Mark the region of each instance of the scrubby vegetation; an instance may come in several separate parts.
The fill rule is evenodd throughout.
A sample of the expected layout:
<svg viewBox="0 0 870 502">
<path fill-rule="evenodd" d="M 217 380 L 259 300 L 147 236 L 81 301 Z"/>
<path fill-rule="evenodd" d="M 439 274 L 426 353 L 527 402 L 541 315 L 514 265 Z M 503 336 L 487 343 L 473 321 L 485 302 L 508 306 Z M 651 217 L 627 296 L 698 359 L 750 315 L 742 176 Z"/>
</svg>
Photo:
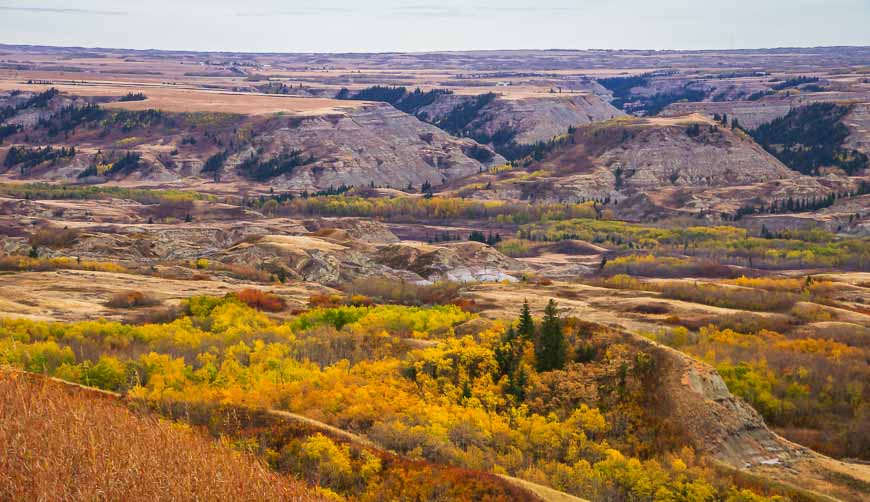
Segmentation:
<svg viewBox="0 0 870 502">
<path fill-rule="evenodd" d="M 394 281 L 381 279 L 368 278 L 355 280 L 345 288 L 351 296 L 351 300 L 357 298 L 354 303 L 367 302 L 372 300 L 362 300 L 371 298 L 381 303 L 391 303 L 405 305 L 432 305 L 452 303 L 458 299 L 460 285 L 456 283 L 442 282 L 431 284 L 419 284 L 403 281 Z"/>
<path fill-rule="evenodd" d="M 0 194 L 11 197 L 32 200 L 86 200 L 115 198 L 132 200 L 145 204 L 157 204 L 162 202 L 173 201 L 215 200 L 214 196 L 203 194 L 199 192 L 168 189 L 162 190 L 140 189 L 105 186 L 87 186 L 43 183 L 9 184 L 0 183 Z"/>
<path fill-rule="evenodd" d="M 779 91 L 791 88 L 800 86 L 804 84 L 815 83 L 819 81 L 819 77 L 800 76 L 791 78 L 776 84 L 771 88 L 775 91 Z"/>
<path fill-rule="evenodd" d="M 645 87 L 649 85 L 652 74 L 636 75 L 638 76 L 603 78 L 596 81 L 613 92 L 612 105 L 620 109 L 644 115 L 655 115 L 672 103 L 683 101 L 701 101 L 707 96 L 703 90 L 694 89 L 687 85 L 675 90 L 649 95 L 632 95 L 632 89 L 639 87 Z"/>
<path fill-rule="evenodd" d="M 611 103 L 616 107 L 622 109 L 625 103 L 631 95 L 632 89 L 638 87 L 644 87 L 649 84 L 649 74 L 626 77 L 614 77 L 597 79 L 597 82 L 612 92 L 615 99 Z"/>
<path fill-rule="evenodd" d="M 11 271 L 46 271 L 64 269 L 98 271 L 120 273 L 128 272 L 126 268 L 115 263 L 109 262 L 102 262 L 65 257 L 42 258 L 38 257 L 26 256 L 0 255 L 0 270 Z M 38 256 L 38 248 L 31 248 L 37 250 Z"/>
<path fill-rule="evenodd" d="M 0 126 L 0 144 L 2 144 L 5 139 L 18 133 L 22 131 L 23 127 L 17 124 L 4 124 Z"/>
<path fill-rule="evenodd" d="M 819 229 L 784 232 L 755 237 L 746 229 L 728 226 L 651 226 L 614 221 L 583 219 L 569 219 L 521 226 L 517 235 L 525 240 L 554 242 L 571 239 L 578 239 L 620 250 L 644 250 L 646 254 L 683 254 L 697 259 L 764 269 L 831 267 L 867 270 L 870 266 L 870 249 L 867 238 L 844 238 Z"/>
<path fill-rule="evenodd" d="M 820 168 L 829 166 L 838 167 L 851 175 L 869 166 L 870 161 L 866 155 L 860 152 L 846 148 L 843 145 L 850 132 L 842 122 L 851 107 L 829 103 L 815 103 L 809 105 L 793 109 L 787 115 L 760 126 L 749 132 L 759 144 L 789 167 L 804 174 L 818 175 Z"/>
<path fill-rule="evenodd" d="M 133 308 L 154 306 L 160 304 L 160 300 L 146 293 L 139 291 L 124 291 L 113 294 L 106 303 L 106 306 L 113 308 Z"/>
<path fill-rule="evenodd" d="M 352 92 L 345 88 L 341 89 L 336 96 L 337 99 L 372 101 L 386 102 L 407 113 L 415 115 L 420 114 L 421 119 L 426 119 L 425 113 L 419 111 L 423 108 L 434 103 L 439 96 L 452 94 L 452 91 L 444 89 L 434 89 L 427 91 L 422 91 L 419 87 L 410 93 L 406 87 L 374 86 L 356 92 Z"/>
<path fill-rule="evenodd" d="M 663 256 L 656 256 L 651 255 L 628 255 L 615 258 L 605 262 L 602 272 L 606 275 L 614 275 L 623 274 L 650 277 L 733 277 L 737 274 L 734 270 L 715 261 Z"/>
<path fill-rule="evenodd" d="M 308 311 L 280 324 L 230 295 L 224 298 L 192 297 L 185 306 L 186 315 L 168 324 L 131 326 L 101 320 L 66 324 L 18 320 L 0 321 L 0 362 L 105 389 L 125 392 L 160 409 L 176 409 L 194 423 L 209 424 L 214 433 L 236 438 L 237 445 L 260 453 L 273 467 L 312 480 L 340 494 L 368 500 L 411 493 L 423 500 L 431 500 L 435 489 L 459 490 L 450 499 L 517 499 L 490 477 L 450 474 L 423 461 L 501 473 L 507 473 L 596 500 L 651 500 L 665 496 L 669 500 L 765 500 L 773 488 L 740 486 L 734 478 L 722 476 L 689 448 L 679 431 L 662 420 L 665 410 L 655 404 L 655 358 L 604 329 L 561 317 L 552 302 L 539 324 L 525 308 L 515 326 L 486 322 L 467 335 L 454 335 L 460 324 L 475 317 L 457 307 L 346 306 Z M 287 409 L 358 434 L 415 462 L 405 463 L 316 434 L 299 437 L 244 414 L 216 405 Z M 597 392 L 570 385 L 583 375 L 593 379 Z M 430 339 L 439 343 L 414 348 L 408 339 Z M 252 429 L 238 428 L 245 423 L 260 424 Z"/>
<path fill-rule="evenodd" d="M 298 167 L 316 162 L 314 157 L 310 155 L 306 158 L 300 150 L 293 150 L 289 152 L 283 152 L 274 157 L 267 160 L 262 160 L 257 156 L 253 155 L 245 160 L 238 166 L 238 170 L 245 176 L 256 181 L 266 181 L 275 177 L 291 173 Z"/>
<path fill-rule="evenodd" d="M 287 306 L 285 301 L 281 297 L 271 293 L 259 290 L 249 288 L 235 293 L 238 300 L 252 308 L 262 311 L 269 312 L 279 312 L 285 310 Z"/>
<path fill-rule="evenodd" d="M 9 167 L 19 166 L 22 173 L 36 166 L 45 162 L 54 162 L 62 159 L 66 159 L 75 157 L 76 151 L 74 147 L 67 148 L 63 147 L 56 149 L 50 146 L 38 148 L 17 147 L 13 146 L 8 151 L 4 161 L 4 166 Z"/>
<path fill-rule="evenodd" d="M 118 101 L 122 102 L 143 101 L 147 99 L 147 96 L 143 93 L 140 92 L 136 93 L 131 92 L 119 98 Z"/>
<path fill-rule="evenodd" d="M 27 241 L 33 247 L 39 247 L 62 248 L 72 245 L 79 238 L 79 231 L 75 229 L 65 228 L 44 227 L 35 231 Z"/>
<path fill-rule="evenodd" d="M 494 100 L 498 96 L 493 93 L 486 93 L 472 98 L 459 104 L 446 115 L 442 118 L 434 122 L 436 126 L 456 136 L 468 136 L 473 134 L 473 131 L 469 130 L 469 126 L 478 115 L 480 111 Z"/>
<path fill-rule="evenodd" d="M 114 155 L 103 159 L 106 162 L 101 162 L 90 166 L 79 173 L 78 178 L 84 178 L 94 176 L 102 176 L 109 177 L 119 174 L 128 174 L 140 168 L 142 164 L 141 159 L 141 153 L 129 151 L 122 156 L 118 157 Z"/>
<path fill-rule="evenodd" d="M 870 353 L 867 328 L 845 325 L 835 330 L 795 331 L 784 334 L 761 327 L 742 332 L 714 326 L 702 327 L 697 333 L 681 328 L 663 331 L 655 337 L 715 366 L 732 392 L 746 400 L 762 414 L 767 422 L 788 438 L 821 452 L 838 457 L 870 458 L 870 388 L 866 384 L 870 377 L 866 360 Z M 773 287 L 779 289 L 784 285 L 775 281 Z M 748 284 L 759 284 L 750 280 Z"/>
<path fill-rule="evenodd" d="M 741 289 L 714 285 L 685 282 L 668 283 L 661 287 L 662 297 L 705 304 L 718 307 L 744 310 L 765 311 L 782 311 L 793 307 L 798 300 L 797 296 L 789 293 L 776 291 L 761 291 L 753 289 Z"/>
<path fill-rule="evenodd" d="M 350 216 L 370 217 L 394 221 L 429 220 L 440 220 L 461 218 L 470 219 L 491 219 L 496 222 L 514 224 L 535 222 L 545 219 L 559 220 L 569 218 L 592 217 L 596 214 L 592 202 L 575 204 L 544 203 L 540 204 L 516 203 L 501 201 L 486 201 L 447 197 L 425 197 L 421 198 L 403 197 L 375 198 L 348 195 L 344 196 L 304 197 L 282 198 L 278 212 L 289 215 Z M 259 201 L 251 201 L 253 205 Z"/>
</svg>

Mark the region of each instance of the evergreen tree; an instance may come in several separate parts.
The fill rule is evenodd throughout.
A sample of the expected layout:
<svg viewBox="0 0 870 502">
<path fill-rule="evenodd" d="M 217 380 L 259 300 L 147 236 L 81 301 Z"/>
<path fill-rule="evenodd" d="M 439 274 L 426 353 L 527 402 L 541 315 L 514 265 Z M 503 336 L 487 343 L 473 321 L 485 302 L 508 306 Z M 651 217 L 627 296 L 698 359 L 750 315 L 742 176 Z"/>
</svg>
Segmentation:
<svg viewBox="0 0 870 502">
<path fill-rule="evenodd" d="M 525 398 L 525 393 L 524 389 L 527 383 L 527 376 L 524 368 L 520 367 L 515 374 L 511 375 L 506 391 L 517 399 L 517 403 L 521 403 Z"/>
<path fill-rule="evenodd" d="M 531 340 L 534 336 L 536 328 L 530 312 L 528 301 L 524 299 L 524 301 L 519 319 L 519 324 L 517 330 L 518 335 L 524 340 Z"/>
<path fill-rule="evenodd" d="M 535 345 L 535 354 L 537 370 L 540 372 L 550 371 L 563 368 L 565 363 L 567 350 L 566 341 L 562 332 L 562 322 L 558 315 L 557 306 L 555 301 L 551 298 L 544 312 L 544 318 L 541 325 L 540 333 Z"/>
</svg>

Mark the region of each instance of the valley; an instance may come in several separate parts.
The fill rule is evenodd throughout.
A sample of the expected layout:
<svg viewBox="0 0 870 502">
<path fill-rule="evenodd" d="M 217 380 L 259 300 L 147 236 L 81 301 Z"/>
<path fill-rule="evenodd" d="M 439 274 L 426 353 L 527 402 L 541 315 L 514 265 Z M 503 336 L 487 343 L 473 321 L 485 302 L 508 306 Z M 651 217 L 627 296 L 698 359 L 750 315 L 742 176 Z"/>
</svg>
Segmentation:
<svg viewBox="0 0 870 502">
<path fill-rule="evenodd" d="M 120 469 L 110 499 L 174 486 L 177 499 L 236 497 L 235 490 L 291 500 L 859 501 L 870 495 L 870 300 L 870 49 L 862 47 L 717 51 L 490 51 L 362 54 L 211 53 L 0 45 L 0 389 L 0 436 L 12 444 L 0 460 L 0 499 L 92 499 L 107 482 L 99 467 L 135 457 L 129 468 L 155 473 L 137 480 Z M 74 445 L 62 455 L 99 450 L 79 473 L 33 435 L 41 416 L 50 416 L 45 443 Z M 177 441 L 180 459 L 139 448 L 150 441 Z M 32 452 L 56 459 L 36 473 L 19 470 Z M 203 477 L 241 480 L 212 486 L 190 482 Z M 44 486 L 82 486 L 50 497 Z"/>
</svg>

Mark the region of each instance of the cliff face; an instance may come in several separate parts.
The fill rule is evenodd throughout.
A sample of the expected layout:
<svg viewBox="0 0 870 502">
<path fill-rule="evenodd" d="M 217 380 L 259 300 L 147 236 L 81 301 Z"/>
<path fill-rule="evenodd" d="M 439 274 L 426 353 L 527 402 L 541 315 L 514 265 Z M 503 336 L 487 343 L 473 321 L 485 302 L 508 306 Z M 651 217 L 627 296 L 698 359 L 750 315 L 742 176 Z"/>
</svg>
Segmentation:
<svg viewBox="0 0 870 502">
<path fill-rule="evenodd" d="M 626 199 L 636 194 L 651 194 L 671 189 L 706 189 L 794 179 L 799 177 L 746 136 L 718 127 L 698 115 L 678 120 L 657 119 L 618 121 L 581 128 L 568 143 L 543 160 L 528 167 L 535 176 L 515 176 L 513 180 L 497 185 L 502 189 L 512 193 L 505 194 L 524 199 L 571 200 L 614 198 Z"/>
<path fill-rule="evenodd" d="M 743 132 L 724 128 L 699 114 L 676 118 L 622 119 L 580 127 L 574 135 L 539 162 L 534 162 L 523 168 L 476 176 L 457 188 L 462 195 L 485 199 L 510 199 L 557 202 L 608 201 L 606 205 L 599 204 L 599 209 L 609 209 L 618 217 L 635 221 L 680 215 L 707 215 L 733 214 L 746 206 L 768 206 L 774 201 L 786 201 L 789 197 L 809 200 L 856 190 L 860 179 L 831 174 L 821 177 L 804 176 L 788 168 L 762 148 Z"/>
<path fill-rule="evenodd" d="M 849 114 L 845 117 L 843 121 L 849 129 L 851 133 L 844 146 L 848 148 L 854 149 L 866 154 L 870 154 L 870 102 L 855 104 Z"/>
<path fill-rule="evenodd" d="M 646 349 L 652 351 L 660 364 L 662 397 L 670 406 L 670 416 L 699 448 L 721 461 L 736 468 L 744 468 L 758 465 L 786 463 L 803 455 L 808 451 L 785 440 L 774 433 L 766 426 L 762 418 L 750 405 L 731 394 L 721 377 L 714 369 L 675 350 L 636 338 L 636 343 L 650 346 Z"/>
<path fill-rule="evenodd" d="M 751 129 L 786 115 L 794 105 L 787 101 L 725 101 L 721 102 L 683 102 L 671 104 L 662 112 L 662 116 L 681 116 L 692 113 L 703 113 L 711 116 L 715 114 L 726 114 L 729 118 L 736 118 L 742 126 Z"/>
<path fill-rule="evenodd" d="M 708 124 L 699 124 L 699 131 L 695 137 L 687 132 L 689 126 L 674 125 L 641 128 L 636 131 L 629 130 L 629 139 L 621 145 L 603 153 L 596 158 L 596 163 L 610 167 L 615 177 L 620 177 L 617 189 L 628 190 L 644 190 L 668 185 L 705 187 L 743 184 L 795 177 L 795 174 L 751 140 L 721 128 L 712 130 Z"/>
<path fill-rule="evenodd" d="M 509 129 L 516 132 L 515 142 L 519 144 L 530 144 L 540 141 L 545 141 L 565 133 L 569 127 L 583 125 L 624 115 L 623 113 L 595 94 L 554 94 L 515 98 L 498 96 L 474 115 L 467 128 L 477 134 L 492 135 L 503 129 Z M 474 96 L 468 96 L 448 94 L 439 96 L 433 104 L 420 109 L 421 116 L 430 122 L 435 123 L 447 116 L 454 108 L 472 100 Z"/>
<path fill-rule="evenodd" d="M 134 182 L 145 185 L 186 186 L 232 192 L 245 189 L 318 190 L 344 185 L 405 187 L 410 184 L 418 188 L 427 182 L 436 187 L 447 181 L 477 173 L 489 166 L 506 162 L 504 158 L 470 139 L 457 138 L 385 103 L 367 103 L 328 112 L 304 114 L 252 115 L 143 112 L 133 112 L 121 122 L 105 119 L 111 111 L 67 129 L 63 135 L 48 135 L 47 128 L 36 126 L 39 119 L 67 121 L 60 112 L 68 105 L 85 106 L 84 100 L 63 94 L 52 97 L 45 106 L 17 111 L 9 122 L 25 127 L 0 145 L 0 160 L 4 160 L 10 147 L 19 146 L 30 152 L 45 144 L 57 148 L 76 145 L 75 157 L 48 158 L 30 163 L 0 163 L 0 172 L 11 178 L 49 180 L 63 182 Z M 274 171 L 252 175 L 252 165 L 242 166 L 254 156 L 260 165 L 275 160 Z M 123 169 L 111 169 L 128 152 L 138 155 L 140 162 Z M 225 155 L 223 162 L 208 166 L 208 160 Z M 291 154 L 299 156 L 290 166 L 283 162 Z M 11 97 L 0 104 L 16 104 Z"/>
<path fill-rule="evenodd" d="M 485 165 L 466 154 L 474 148 L 482 148 L 471 140 L 455 138 L 435 127 L 425 123 L 386 104 L 370 104 L 340 115 L 308 117 L 282 124 L 279 118 L 251 143 L 251 150 L 262 149 L 267 156 L 290 150 L 298 150 L 315 158 L 314 162 L 296 169 L 292 174 L 273 181 L 276 188 L 325 188 L 329 186 L 349 185 L 360 186 L 372 184 L 404 189 L 409 183 L 418 187 L 426 181 L 437 186 L 444 180 L 450 180 L 477 173 L 486 166 L 505 161 L 496 154 Z"/>
</svg>

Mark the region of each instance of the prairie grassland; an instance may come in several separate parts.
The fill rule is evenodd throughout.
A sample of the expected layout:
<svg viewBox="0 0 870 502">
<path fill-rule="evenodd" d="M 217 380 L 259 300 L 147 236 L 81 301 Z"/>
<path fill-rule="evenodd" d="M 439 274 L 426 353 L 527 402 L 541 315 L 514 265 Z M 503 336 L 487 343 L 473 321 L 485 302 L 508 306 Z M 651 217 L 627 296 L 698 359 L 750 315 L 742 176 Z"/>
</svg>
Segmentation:
<svg viewBox="0 0 870 502">
<path fill-rule="evenodd" d="M 136 415 L 109 395 L 102 399 L 93 393 L 16 372 L 0 370 L 0 443 L 4 446 L 0 459 L 0 499 L 5 500 L 253 500 L 282 500 L 313 501 L 324 499 L 301 482 L 272 472 L 253 457 L 233 450 L 181 426 Z"/>
</svg>

